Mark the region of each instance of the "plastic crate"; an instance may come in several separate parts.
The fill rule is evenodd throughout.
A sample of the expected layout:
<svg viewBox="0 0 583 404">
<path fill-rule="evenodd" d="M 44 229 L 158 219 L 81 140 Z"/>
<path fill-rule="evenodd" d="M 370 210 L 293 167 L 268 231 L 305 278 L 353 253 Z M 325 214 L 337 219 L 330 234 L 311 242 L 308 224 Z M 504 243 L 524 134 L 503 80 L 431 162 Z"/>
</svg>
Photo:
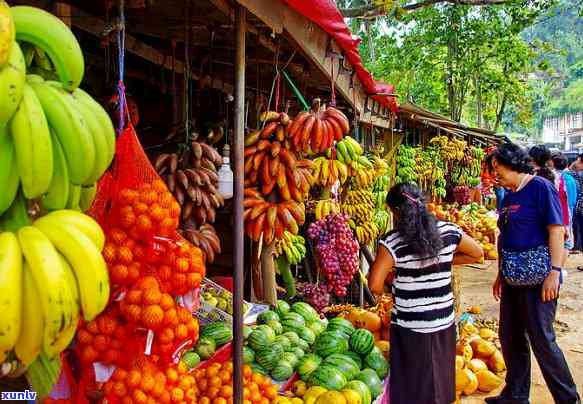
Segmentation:
<svg viewBox="0 0 583 404">
<path fill-rule="evenodd" d="M 203 295 L 210 290 L 217 291 L 232 307 L 233 301 L 233 297 L 231 292 L 206 277 L 202 282 L 200 288 L 200 305 L 198 309 L 194 314 L 202 325 L 217 321 L 230 323 L 232 324 L 233 320 L 232 315 L 226 311 L 216 306 L 208 304 Z M 247 308 L 244 314 L 246 314 L 251 306 L 249 302 L 244 302 Z"/>
</svg>

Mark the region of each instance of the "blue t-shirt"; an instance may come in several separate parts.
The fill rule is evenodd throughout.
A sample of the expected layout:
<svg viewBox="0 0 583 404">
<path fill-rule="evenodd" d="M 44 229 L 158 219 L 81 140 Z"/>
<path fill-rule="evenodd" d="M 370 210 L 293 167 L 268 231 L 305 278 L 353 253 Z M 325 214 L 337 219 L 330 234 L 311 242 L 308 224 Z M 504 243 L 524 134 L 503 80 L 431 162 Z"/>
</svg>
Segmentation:
<svg viewBox="0 0 583 404">
<path fill-rule="evenodd" d="M 524 188 L 517 192 L 507 191 L 503 201 L 503 207 L 499 213 L 498 225 L 501 231 L 503 248 L 512 251 L 522 251 L 548 244 L 548 233 L 547 226 L 555 224 L 563 225 L 561 202 L 558 193 L 553 183 L 541 177 L 534 177 Z"/>
</svg>

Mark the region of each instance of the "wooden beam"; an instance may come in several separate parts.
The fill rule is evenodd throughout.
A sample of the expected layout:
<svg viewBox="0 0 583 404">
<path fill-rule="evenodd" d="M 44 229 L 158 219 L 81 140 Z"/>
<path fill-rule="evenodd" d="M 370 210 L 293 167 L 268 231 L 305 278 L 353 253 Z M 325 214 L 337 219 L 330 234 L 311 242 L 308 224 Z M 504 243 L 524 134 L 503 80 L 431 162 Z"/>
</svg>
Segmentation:
<svg viewBox="0 0 583 404">
<path fill-rule="evenodd" d="M 165 55 L 153 47 L 126 33 L 125 45 L 127 51 L 140 57 L 156 65 L 164 68 L 170 70 L 174 69 L 179 75 L 185 73 L 185 63 L 179 60 L 176 60 L 173 67 L 172 58 Z M 106 27 L 105 21 L 98 17 L 93 16 L 74 6 L 71 6 L 72 25 L 77 28 L 93 35 L 99 38 L 103 38 L 103 33 Z M 216 89 L 229 93 L 233 92 L 233 85 L 216 78 L 211 80 L 211 86 Z M 196 81 L 200 80 L 200 76 L 191 70 L 191 78 Z M 114 36 L 109 35 L 110 42 L 115 42 Z"/>
<path fill-rule="evenodd" d="M 274 0 L 235 0 L 240 4 L 245 7 L 268 26 L 275 33 L 280 35 L 283 31 L 283 9 L 280 7 L 274 7 Z"/>
</svg>

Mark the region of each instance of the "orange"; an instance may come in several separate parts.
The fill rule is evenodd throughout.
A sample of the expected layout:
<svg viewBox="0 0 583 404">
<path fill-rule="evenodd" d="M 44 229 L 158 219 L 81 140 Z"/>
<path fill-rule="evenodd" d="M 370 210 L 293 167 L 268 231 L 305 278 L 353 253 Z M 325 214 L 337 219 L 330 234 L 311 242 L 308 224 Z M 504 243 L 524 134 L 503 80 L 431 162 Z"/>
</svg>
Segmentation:
<svg viewBox="0 0 583 404">
<path fill-rule="evenodd" d="M 147 401 L 147 396 L 144 392 L 139 389 L 133 390 L 132 397 L 135 403 L 146 403 Z"/>
<path fill-rule="evenodd" d="M 128 376 L 128 372 L 126 370 L 119 368 L 117 368 L 112 375 L 112 380 L 117 381 L 123 381 Z"/>
<path fill-rule="evenodd" d="M 257 393 L 255 392 L 260 392 L 260 388 L 259 387 L 256 383 L 252 382 L 248 386 L 251 393 L 252 394 Z"/>
<path fill-rule="evenodd" d="M 186 275 L 182 273 L 175 273 L 173 277 L 173 284 L 176 289 L 182 290 L 187 288 L 186 283 Z"/>
<path fill-rule="evenodd" d="M 89 321 L 86 325 L 86 329 L 91 333 L 94 334 L 98 334 L 99 332 L 99 330 L 97 324 L 95 320 L 91 320 L 93 321 Z"/>
<path fill-rule="evenodd" d="M 219 372 L 219 376 L 223 384 L 226 384 L 230 382 L 231 380 L 231 373 L 225 370 L 223 370 Z"/>
<path fill-rule="evenodd" d="M 127 235 L 122 229 L 116 228 L 112 228 L 108 233 L 108 238 L 109 238 L 116 244 L 121 244 L 127 239 Z"/>
<path fill-rule="evenodd" d="M 218 375 L 220 368 L 215 367 L 217 366 L 210 365 L 206 370 L 206 375 L 208 379 Z"/>
<path fill-rule="evenodd" d="M 253 403 L 259 403 L 263 397 L 262 397 L 260 392 L 258 391 L 253 391 L 250 398 Z"/>
<path fill-rule="evenodd" d="M 155 381 L 154 377 L 150 374 L 144 374 L 142 377 L 140 384 L 140 388 L 145 392 L 151 392 L 155 385 Z"/>
<path fill-rule="evenodd" d="M 270 400 L 265 397 L 263 397 L 259 400 L 259 404 L 270 404 L 271 402 Z"/>
<path fill-rule="evenodd" d="M 143 310 L 141 318 L 143 323 L 146 327 L 151 329 L 155 329 L 159 328 L 162 324 L 164 317 L 164 312 L 159 305 L 149 305 Z"/>
<path fill-rule="evenodd" d="M 164 384 L 157 382 L 156 383 L 150 394 L 155 397 L 160 397 L 164 392 L 166 388 L 165 384 Z"/>
<path fill-rule="evenodd" d="M 118 259 L 121 263 L 126 264 L 131 264 L 133 261 L 133 254 L 131 250 L 126 246 L 123 246 L 119 248 L 117 253 Z"/>
<path fill-rule="evenodd" d="M 175 307 L 175 301 L 173 297 L 169 294 L 167 293 L 163 293 L 160 300 L 160 305 L 163 310 L 168 310 L 174 307 Z"/>
<path fill-rule="evenodd" d="M 278 395 L 278 390 L 276 386 L 271 385 L 271 386 L 268 387 L 264 389 L 263 393 L 264 397 L 268 398 L 269 399 L 275 399 Z"/>
<path fill-rule="evenodd" d="M 189 261 L 185 258 L 177 258 L 175 262 L 175 268 L 178 272 L 182 272 L 183 273 L 188 272 L 190 265 Z"/>
<path fill-rule="evenodd" d="M 212 387 L 216 387 L 220 388 L 221 387 L 223 382 L 219 376 L 214 376 L 209 379 L 209 386 Z"/>
<path fill-rule="evenodd" d="M 187 374 L 188 372 L 188 368 L 184 362 L 180 361 L 179 361 L 176 367 L 179 374 L 182 375 Z"/>
<path fill-rule="evenodd" d="M 183 323 L 187 323 L 189 321 L 193 319 L 193 317 L 190 311 L 185 308 L 181 306 L 180 305 L 177 309 L 177 313 L 179 321 L 179 322 Z"/>
<path fill-rule="evenodd" d="M 201 397 L 199 400 L 199 404 L 211 404 L 211 402 L 209 398 L 205 396 L 206 397 Z"/>
<path fill-rule="evenodd" d="M 129 304 L 140 304 L 142 300 L 142 290 L 133 289 L 129 291 L 128 291 L 124 299 L 125 302 Z"/>
<path fill-rule="evenodd" d="M 156 373 L 154 377 L 155 377 L 156 382 L 165 385 L 167 380 L 167 379 L 164 373 L 160 371 Z"/>
<path fill-rule="evenodd" d="M 251 392 L 248 387 L 244 387 L 243 390 L 243 397 L 244 399 L 248 399 L 250 397 L 251 393 Z"/>
<path fill-rule="evenodd" d="M 168 382 L 172 383 L 176 383 L 178 379 L 179 374 L 178 374 L 177 370 L 173 368 L 169 368 L 166 372 L 166 375 Z"/>
<path fill-rule="evenodd" d="M 170 392 L 166 391 L 165 390 L 159 398 L 159 402 L 163 404 L 167 404 L 171 402 L 171 399 Z"/>
<path fill-rule="evenodd" d="M 152 231 L 153 227 L 152 222 L 150 218 L 147 214 L 144 213 L 139 215 L 136 220 L 136 227 L 138 231 L 144 232 L 148 232 Z"/>
<path fill-rule="evenodd" d="M 142 278 L 138 284 L 138 288 L 143 290 L 148 289 L 158 289 L 159 291 L 159 284 L 155 277 L 151 276 L 144 276 L 146 277 Z"/>
<path fill-rule="evenodd" d="M 128 272 L 128 267 L 125 265 L 120 264 L 113 266 L 113 267 L 110 272 L 112 280 L 115 283 L 121 283 L 125 282 L 128 276 L 129 270 Z"/>
<path fill-rule="evenodd" d="M 133 304 L 125 307 L 125 311 L 127 318 L 131 321 L 136 322 L 140 321 L 140 320 L 142 313 L 140 306 Z"/>
<path fill-rule="evenodd" d="M 252 402 L 250 400 L 246 399 L 243 401 L 243 404 L 252 404 Z"/>
<path fill-rule="evenodd" d="M 144 304 L 155 305 L 159 304 L 161 299 L 162 294 L 159 290 L 155 289 L 148 289 L 143 292 L 142 301 L 143 299 Z"/>
<path fill-rule="evenodd" d="M 82 361 L 88 363 L 94 362 L 98 357 L 99 355 L 97 351 L 91 345 L 87 345 L 82 349 L 81 356 Z"/>
<path fill-rule="evenodd" d="M 197 380 L 197 385 L 199 389 L 201 392 L 205 392 L 208 388 L 208 379 L 204 378 Z"/>
<path fill-rule="evenodd" d="M 79 344 L 84 345 L 88 345 L 92 343 L 93 339 L 93 335 L 90 333 L 85 329 L 80 329 L 77 333 L 77 340 Z"/>
<path fill-rule="evenodd" d="M 140 277 L 141 273 L 141 264 L 137 262 L 133 262 L 128 268 L 128 275 L 127 277 L 130 282 L 134 282 L 135 281 Z"/>
<path fill-rule="evenodd" d="M 201 369 L 195 369 L 192 373 L 192 374 L 197 381 L 204 377 L 205 377 L 205 372 Z"/>
<path fill-rule="evenodd" d="M 166 211 L 166 210 L 162 208 L 163 207 L 156 203 L 150 206 L 149 214 L 153 221 L 158 222 L 159 222 L 165 217 Z M 169 204 L 168 207 L 170 206 Z"/>
<path fill-rule="evenodd" d="M 160 222 L 160 226 L 161 230 L 166 230 L 166 231 L 170 230 L 170 231 L 175 229 L 175 220 L 170 217 L 166 217 Z"/>
<path fill-rule="evenodd" d="M 120 224 L 126 229 L 131 227 L 135 224 L 136 220 L 136 215 L 132 212 L 122 213 L 120 220 Z"/>
<path fill-rule="evenodd" d="M 172 202 L 174 202 L 174 199 L 171 193 L 164 193 L 160 195 L 159 200 L 159 204 L 161 208 L 169 208 L 172 206 Z M 166 214 L 161 216 L 163 217 L 169 213 L 165 213 Z M 155 206 L 154 204 L 153 207 Z"/>
<path fill-rule="evenodd" d="M 157 404 L 156 400 L 152 397 L 148 397 L 147 402 L 147 404 Z"/>
<path fill-rule="evenodd" d="M 103 387 L 104 394 L 108 395 L 112 394 L 113 390 L 113 386 L 114 382 L 110 380 L 111 381 L 106 382 Z"/>
<path fill-rule="evenodd" d="M 164 328 L 159 334 L 158 338 L 161 343 L 164 344 L 172 343 L 173 342 L 175 337 L 174 334 L 173 330 L 169 328 Z"/>
<path fill-rule="evenodd" d="M 133 401 L 131 397 L 127 396 L 126 397 L 122 397 L 121 402 L 121 404 L 133 404 Z"/>
<path fill-rule="evenodd" d="M 119 200 L 124 204 L 131 204 L 135 201 L 138 196 L 138 195 L 137 191 L 130 189 L 125 188 L 127 189 L 122 189 L 119 194 Z"/>
<path fill-rule="evenodd" d="M 252 369 L 249 365 L 245 364 L 244 366 L 243 364 L 243 374 L 245 379 L 250 379 L 252 375 L 253 374 Z"/>
<path fill-rule="evenodd" d="M 130 387 L 136 387 L 140 384 L 141 380 L 141 374 L 139 371 L 135 370 L 131 370 L 128 374 L 128 376 L 126 380 L 126 384 Z"/>
<path fill-rule="evenodd" d="M 114 394 L 119 397 L 123 397 L 127 395 L 127 390 L 125 384 L 122 382 L 116 382 L 113 386 L 113 394 Z"/>
<path fill-rule="evenodd" d="M 116 259 L 116 255 L 117 251 L 116 246 L 111 243 L 107 243 L 104 247 L 102 253 L 104 260 L 108 263 L 113 263 Z"/>
<path fill-rule="evenodd" d="M 261 386 L 264 380 L 264 377 L 261 375 L 257 373 L 254 373 L 252 376 L 251 380 L 258 385 Z"/>
<path fill-rule="evenodd" d="M 166 184 L 161 180 L 156 180 L 152 182 L 152 188 L 153 190 L 161 193 L 165 192 L 169 192 L 167 190 Z"/>
<path fill-rule="evenodd" d="M 191 272 L 186 275 L 186 283 L 188 287 L 188 288 L 193 289 L 199 286 L 201 282 L 202 278 L 199 272 Z"/>
<path fill-rule="evenodd" d="M 233 362 L 231 361 L 227 361 L 222 365 L 222 369 L 232 374 L 233 372 Z"/>
<path fill-rule="evenodd" d="M 219 394 L 219 388 L 217 387 L 209 387 L 206 392 L 206 396 L 211 400 L 216 398 Z"/>
<path fill-rule="evenodd" d="M 178 402 L 182 401 L 184 397 L 184 393 L 181 389 L 177 388 L 173 388 L 171 392 L 171 401 L 174 402 Z"/>
<path fill-rule="evenodd" d="M 99 334 L 94 338 L 93 343 L 94 348 L 98 351 L 104 351 L 108 349 L 109 345 L 107 339 L 105 335 Z"/>
<path fill-rule="evenodd" d="M 233 395 L 233 389 L 231 385 L 223 385 L 221 388 L 220 393 L 221 397 L 226 398 L 232 397 Z"/>
<path fill-rule="evenodd" d="M 146 204 L 142 202 L 136 202 L 133 207 L 134 211 L 138 214 L 142 214 L 146 213 L 149 209 L 149 206 Z"/>
<path fill-rule="evenodd" d="M 221 397 L 218 397 L 213 400 L 213 404 L 227 404 L 227 400 L 225 398 Z"/>
<path fill-rule="evenodd" d="M 191 388 L 192 387 L 192 383 L 190 379 L 186 378 L 182 378 L 179 383 L 178 387 L 183 390 L 185 391 Z"/>
<path fill-rule="evenodd" d="M 145 257 L 146 253 L 146 250 L 141 246 L 137 245 L 132 248 L 134 255 L 134 256 L 136 260 L 141 260 Z"/>
<path fill-rule="evenodd" d="M 142 201 L 147 204 L 150 205 L 158 201 L 158 193 L 152 190 L 147 192 L 143 192 L 141 196 L 141 201 Z"/>
<path fill-rule="evenodd" d="M 167 265 L 160 265 L 158 268 L 158 276 L 159 276 L 161 280 L 165 281 L 171 279 L 173 272 L 171 267 Z"/>
<path fill-rule="evenodd" d="M 175 326 L 179 323 L 176 309 L 172 308 L 173 309 L 167 310 L 164 314 L 164 324 L 172 326 Z"/>
</svg>

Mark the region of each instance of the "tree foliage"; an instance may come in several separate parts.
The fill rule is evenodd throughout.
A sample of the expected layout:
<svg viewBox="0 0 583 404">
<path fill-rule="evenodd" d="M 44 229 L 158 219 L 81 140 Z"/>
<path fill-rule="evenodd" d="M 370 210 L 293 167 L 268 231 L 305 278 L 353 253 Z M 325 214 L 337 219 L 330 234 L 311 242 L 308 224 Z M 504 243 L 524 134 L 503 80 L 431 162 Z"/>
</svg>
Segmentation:
<svg viewBox="0 0 583 404">
<path fill-rule="evenodd" d="M 455 120 L 486 127 L 496 130 L 501 126 L 505 112 L 512 111 L 515 119 L 521 124 L 527 126 L 532 118 L 532 96 L 528 76 L 538 68 L 536 64 L 544 61 L 539 58 L 540 50 L 522 37 L 521 32 L 535 22 L 552 4 L 552 0 L 531 1 L 511 1 L 504 5 L 477 7 L 455 4 L 439 5 L 420 9 L 415 12 L 402 15 L 398 21 L 393 18 L 382 18 L 373 24 L 366 22 L 361 25 L 363 35 L 362 50 L 369 67 L 375 75 L 395 85 L 402 101 L 411 98 L 420 105 L 446 115 Z"/>
</svg>

